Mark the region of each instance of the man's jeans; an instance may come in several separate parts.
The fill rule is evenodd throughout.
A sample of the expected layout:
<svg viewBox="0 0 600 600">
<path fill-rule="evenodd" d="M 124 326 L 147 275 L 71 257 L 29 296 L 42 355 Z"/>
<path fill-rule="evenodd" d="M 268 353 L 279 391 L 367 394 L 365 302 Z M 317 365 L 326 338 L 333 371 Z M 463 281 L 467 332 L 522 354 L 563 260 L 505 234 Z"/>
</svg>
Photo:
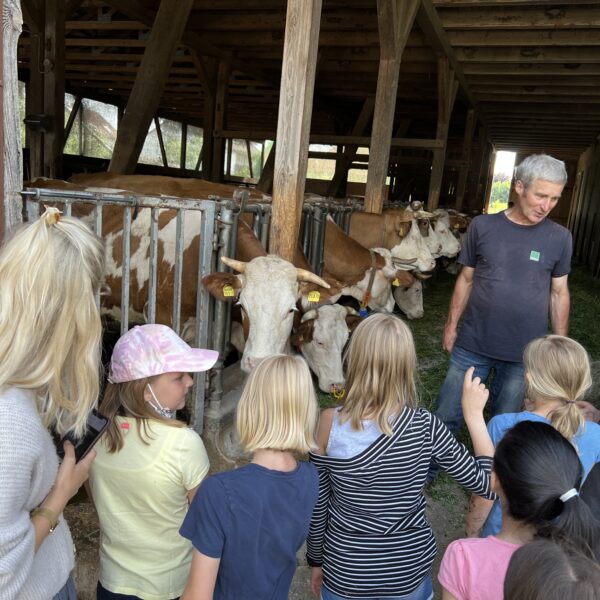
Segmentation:
<svg viewBox="0 0 600 600">
<path fill-rule="evenodd" d="M 465 373 L 469 367 L 474 366 L 475 370 L 473 377 L 480 377 L 482 381 L 486 382 L 492 369 L 494 374 L 490 390 L 490 403 L 492 416 L 503 413 L 514 412 L 519 412 L 522 408 L 524 396 L 524 367 L 522 362 L 510 362 L 493 359 L 455 346 L 451 354 L 449 368 L 437 399 L 437 409 L 436 414 L 455 435 L 463 423 L 463 416 L 461 404 L 462 391 Z"/>
</svg>

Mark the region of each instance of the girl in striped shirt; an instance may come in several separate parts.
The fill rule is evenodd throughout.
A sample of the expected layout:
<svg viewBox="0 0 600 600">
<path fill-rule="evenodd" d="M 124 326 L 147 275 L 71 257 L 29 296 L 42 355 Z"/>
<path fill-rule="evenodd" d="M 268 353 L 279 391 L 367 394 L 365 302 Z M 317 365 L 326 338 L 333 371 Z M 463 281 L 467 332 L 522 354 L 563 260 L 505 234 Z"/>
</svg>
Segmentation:
<svg viewBox="0 0 600 600">
<path fill-rule="evenodd" d="M 419 408 L 415 377 L 417 365 L 414 343 L 410 329 L 393 315 L 377 314 L 366 319 L 355 331 L 347 353 L 347 393 L 343 407 L 324 410 L 318 428 L 319 451 L 309 456 L 319 471 L 319 498 L 313 514 L 307 546 L 307 557 L 311 568 L 311 590 L 323 600 L 338 600 L 347 598 L 421 600 L 432 598 L 431 568 L 436 552 L 434 536 L 426 517 L 423 490 L 432 459 L 471 492 L 494 499 L 489 477 L 493 447 L 482 416 L 488 392 L 478 378 L 472 379 L 473 368 L 466 373 L 463 394 L 463 409 L 477 458 L 455 439 L 446 426 L 427 410 Z"/>
</svg>

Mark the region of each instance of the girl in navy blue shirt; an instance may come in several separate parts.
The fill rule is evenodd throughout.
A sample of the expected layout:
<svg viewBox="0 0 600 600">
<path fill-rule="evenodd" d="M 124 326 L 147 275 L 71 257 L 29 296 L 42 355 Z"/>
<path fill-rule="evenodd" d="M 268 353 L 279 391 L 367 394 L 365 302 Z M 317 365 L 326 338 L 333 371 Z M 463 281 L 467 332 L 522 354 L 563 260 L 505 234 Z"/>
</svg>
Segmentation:
<svg viewBox="0 0 600 600">
<path fill-rule="evenodd" d="M 318 408 L 308 367 L 302 358 L 282 355 L 266 359 L 251 373 L 243 392 L 237 409 L 237 424 L 241 447 L 252 454 L 252 462 L 238 469 L 214 475 L 204 481 L 194 499 L 179 533 L 193 542 L 194 550 L 190 575 L 182 600 L 256 600 L 260 598 L 287 600 L 290 586 L 296 567 L 296 554 L 307 536 L 311 515 L 318 496 L 318 477 L 315 467 L 309 463 L 296 460 L 294 453 L 304 453 L 315 447 L 314 433 L 318 415 Z"/>
</svg>

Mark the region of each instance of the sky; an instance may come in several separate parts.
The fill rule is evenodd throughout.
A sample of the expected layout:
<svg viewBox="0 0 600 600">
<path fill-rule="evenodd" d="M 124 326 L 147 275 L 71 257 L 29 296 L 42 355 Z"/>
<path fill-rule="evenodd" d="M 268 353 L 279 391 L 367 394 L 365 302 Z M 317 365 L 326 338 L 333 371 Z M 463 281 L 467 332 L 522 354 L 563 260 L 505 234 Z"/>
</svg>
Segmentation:
<svg viewBox="0 0 600 600">
<path fill-rule="evenodd" d="M 512 177 L 513 173 L 515 158 L 515 153 L 506 151 L 497 151 L 494 173 L 504 173 Z"/>
</svg>

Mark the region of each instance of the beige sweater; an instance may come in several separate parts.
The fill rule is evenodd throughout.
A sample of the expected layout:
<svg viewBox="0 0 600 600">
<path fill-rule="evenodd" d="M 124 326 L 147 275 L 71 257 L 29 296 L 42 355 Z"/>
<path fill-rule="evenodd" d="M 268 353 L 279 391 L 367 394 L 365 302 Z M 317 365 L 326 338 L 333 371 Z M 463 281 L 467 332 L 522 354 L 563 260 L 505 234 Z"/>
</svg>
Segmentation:
<svg viewBox="0 0 600 600">
<path fill-rule="evenodd" d="M 43 425 L 37 411 L 33 393 L 25 390 L 11 388 L 0 391 L 0 599 L 5 600 L 49 600 L 64 586 L 74 565 L 74 548 L 67 524 L 61 516 L 57 529 L 44 540 L 37 553 L 34 553 L 35 536 L 29 513 L 43 501 L 54 483 L 58 467 L 58 458 L 50 435 Z"/>
</svg>

